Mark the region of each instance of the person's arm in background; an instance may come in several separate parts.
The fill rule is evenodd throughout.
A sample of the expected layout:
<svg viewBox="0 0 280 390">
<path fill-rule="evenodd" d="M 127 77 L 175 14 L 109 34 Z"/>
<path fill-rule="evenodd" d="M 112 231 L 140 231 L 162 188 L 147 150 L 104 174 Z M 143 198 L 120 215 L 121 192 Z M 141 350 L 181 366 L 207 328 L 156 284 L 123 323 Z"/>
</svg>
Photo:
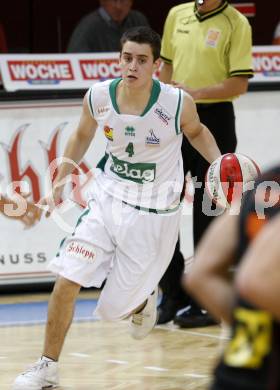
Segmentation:
<svg viewBox="0 0 280 390">
<path fill-rule="evenodd" d="M 229 78 L 218 84 L 202 88 L 196 89 L 189 88 L 181 83 L 172 82 L 173 85 L 179 88 L 181 88 L 192 96 L 194 100 L 211 99 L 225 99 L 240 95 L 246 93 L 248 88 L 248 78 L 243 76 L 235 76 Z"/>
<path fill-rule="evenodd" d="M 173 10 L 171 9 L 166 19 L 164 26 L 161 49 L 161 58 L 162 62 L 160 70 L 159 80 L 167 84 L 170 84 L 172 80 L 173 67 L 172 64 L 173 54 L 172 43 L 172 38 L 174 27 L 174 23 Z"/>
<path fill-rule="evenodd" d="M 173 67 L 172 64 L 162 61 L 162 66 L 161 64 L 160 71 L 159 80 L 167 84 L 170 84 L 172 80 Z M 183 89 L 185 89 L 184 87 Z"/>
<path fill-rule="evenodd" d="M 280 20 L 277 25 L 275 30 L 273 39 L 272 44 L 275 45 L 280 45 Z"/>
<path fill-rule="evenodd" d="M 184 134 L 187 138 L 192 146 L 210 163 L 217 159 L 221 154 L 214 137 L 210 131 L 205 125 L 201 123 L 197 111 L 196 106 L 192 97 L 182 92 L 180 92 L 184 97 L 183 107 L 182 109 L 180 126 Z"/>
<path fill-rule="evenodd" d="M 197 248 L 192 267 L 189 273 L 185 274 L 183 283 L 186 289 L 218 320 L 223 320 L 230 325 L 232 319 L 232 310 L 235 300 L 235 294 L 234 285 L 230 277 L 229 269 L 233 265 L 238 236 L 238 216 L 225 213 L 221 216 L 216 218 L 206 232 Z"/>
<path fill-rule="evenodd" d="M 242 298 L 261 309 L 267 310 L 276 318 L 280 321 L 280 306 L 279 302 L 280 290 L 280 242 L 279 238 L 280 224 L 280 216 L 279 214 L 266 224 L 266 225 L 256 237 L 243 257 L 242 261 L 237 273 L 235 281 L 236 289 Z"/>
</svg>

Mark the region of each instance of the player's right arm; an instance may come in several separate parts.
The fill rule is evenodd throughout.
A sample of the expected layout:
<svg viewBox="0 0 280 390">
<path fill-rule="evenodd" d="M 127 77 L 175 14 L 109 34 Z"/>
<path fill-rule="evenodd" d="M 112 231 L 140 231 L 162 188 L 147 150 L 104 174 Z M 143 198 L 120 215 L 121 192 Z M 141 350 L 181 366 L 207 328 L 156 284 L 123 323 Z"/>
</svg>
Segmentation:
<svg viewBox="0 0 280 390">
<path fill-rule="evenodd" d="M 96 121 L 91 114 L 88 105 L 87 95 L 85 95 L 83 102 L 82 112 L 77 129 L 73 133 L 68 140 L 63 155 L 62 162 L 59 166 L 57 175 L 53 184 L 53 190 L 51 195 L 46 197 L 40 201 L 40 205 L 48 205 L 48 210 L 45 216 L 49 216 L 54 209 L 60 198 L 64 187 L 65 179 L 74 169 L 77 163 L 78 164 L 85 154 L 95 134 L 96 129 L 98 125 Z"/>
</svg>

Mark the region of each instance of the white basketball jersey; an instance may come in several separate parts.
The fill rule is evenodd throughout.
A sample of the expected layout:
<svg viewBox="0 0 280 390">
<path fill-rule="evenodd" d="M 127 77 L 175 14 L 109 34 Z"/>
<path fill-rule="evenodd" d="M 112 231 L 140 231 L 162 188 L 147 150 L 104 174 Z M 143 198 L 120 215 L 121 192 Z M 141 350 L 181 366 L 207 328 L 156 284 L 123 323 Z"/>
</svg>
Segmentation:
<svg viewBox="0 0 280 390">
<path fill-rule="evenodd" d="M 103 131 L 107 140 L 106 154 L 98 165 L 103 171 L 96 178 L 97 182 L 105 191 L 131 205 L 146 209 L 161 211 L 173 210 L 179 203 L 184 180 L 181 152 L 182 135 L 180 127 L 180 119 L 183 101 L 183 91 L 154 80 L 150 99 L 146 108 L 141 116 L 120 113 L 117 105 L 116 96 L 117 85 L 122 79 L 117 79 L 94 84 L 89 90 L 87 95 L 89 108 L 99 127 Z"/>
</svg>

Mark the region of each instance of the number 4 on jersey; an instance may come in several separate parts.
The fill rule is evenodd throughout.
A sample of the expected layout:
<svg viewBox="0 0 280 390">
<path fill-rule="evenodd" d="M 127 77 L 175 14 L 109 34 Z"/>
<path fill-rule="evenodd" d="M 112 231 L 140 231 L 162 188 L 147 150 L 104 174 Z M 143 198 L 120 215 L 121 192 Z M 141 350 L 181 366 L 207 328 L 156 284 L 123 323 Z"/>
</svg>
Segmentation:
<svg viewBox="0 0 280 390">
<path fill-rule="evenodd" d="M 129 142 L 125 150 L 125 152 L 127 152 L 129 157 L 132 157 L 134 154 L 134 146 L 132 142 Z"/>
</svg>

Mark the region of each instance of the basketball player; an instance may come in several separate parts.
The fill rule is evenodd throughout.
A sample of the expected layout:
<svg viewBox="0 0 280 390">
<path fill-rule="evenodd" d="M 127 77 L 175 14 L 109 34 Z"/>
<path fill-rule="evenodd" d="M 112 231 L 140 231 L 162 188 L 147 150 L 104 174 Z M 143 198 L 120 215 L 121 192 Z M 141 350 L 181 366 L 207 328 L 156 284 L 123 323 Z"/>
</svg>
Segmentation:
<svg viewBox="0 0 280 390">
<path fill-rule="evenodd" d="M 159 64 L 160 37 L 148 27 L 138 27 L 129 30 L 122 36 L 120 62 L 122 78 L 94 84 L 84 98 L 82 115 L 77 129 L 67 143 L 63 157 L 78 163 L 87 151 L 97 128 L 102 129 L 108 140 L 105 156 L 99 166 L 88 203 L 88 208 L 81 218 L 72 236 L 65 240 L 58 255 L 50 264 L 50 269 L 59 275 L 50 300 L 43 355 L 31 369 L 17 377 L 13 389 L 39 389 L 58 384 L 57 363 L 67 331 L 72 319 L 74 303 L 81 287 L 99 286 L 108 278 L 99 298 L 96 312 L 101 319 L 114 321 L 130 317 L 129 326 L 130 334 L 137 339 L 145 337 L 154 327 L 156 320 L 157 286 L 171 259 L 177 239 L 180 219 L 180 195 L 184 181 L 181 154 L 182 131 L 193 145 L 210 163 L 221 154 L 211 133 L 199 120 L 192 97 L 180 90 L 151 79 Z M 62 192 L 61 182 L 72 170 L 72 165 L 67 162 L 61 164 L 53 190 L 53 199 L 47 196 L 41 203 L 49 206 L 47 214 L 51 214 Z"/>
<path fill-rule="evenodd" d="M 213 223 L 198 248 L 194 264 L 190 273 L 186 278 L 186 286 L 200 302 L 204 304 L 217 319 L 222 319 L 231 325 L 231 338 L 215 371 L 215 377 L 211 390 L 243 390 L 248 389 L 257 390 L 280 389 L 279 367 L 280 363 L 280 307 L 279 303 L 280 285 L 280 242 L 279 238 L 280 218 L 280 165 L 264 174 L 257 182 L 254 190 L 247 193 L 242 203 L 240 216 L 233 216 L 226 214 Z M 229 279 L 229 270 L 238 265 L 235 277 Z"/>
</svg>

